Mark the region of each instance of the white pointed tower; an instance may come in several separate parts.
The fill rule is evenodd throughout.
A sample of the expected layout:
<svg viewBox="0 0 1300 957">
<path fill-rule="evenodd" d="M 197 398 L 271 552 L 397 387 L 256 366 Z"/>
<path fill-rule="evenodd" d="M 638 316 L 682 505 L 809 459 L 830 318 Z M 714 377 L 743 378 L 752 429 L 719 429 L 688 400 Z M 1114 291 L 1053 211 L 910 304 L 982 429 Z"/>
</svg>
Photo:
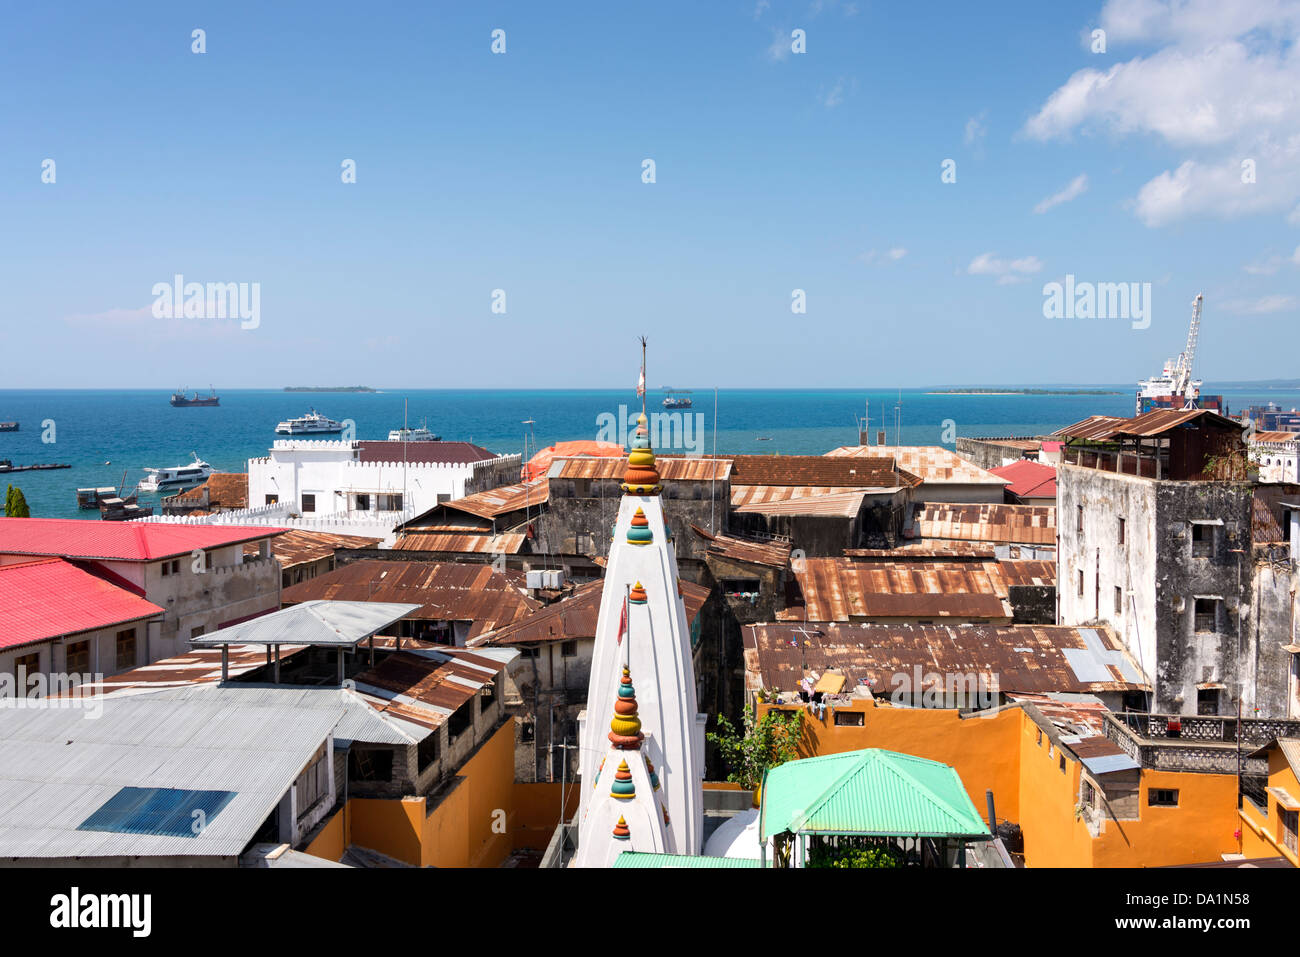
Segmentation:
<svg viewBox="0 0 1300 957">
<path fill-rule="evenodd" d="M 614 752 L 625 755 L 639 803 L 647 787 L 665 827 L 664 851 L 698 856 L 702 848 L 702 792 L 704 716 L 698 714 L 691 643 L 678 576 L 675 552 L 662 511 L 661 482 L 650 446 L 644 404 L 622 484 L 623 493 L 606 567 L 585 715 L 580 721 L 580 766 L 584 782 L 579 813 L 579 850 L 576 862 L 581 866 L 608 866 L 592 844 L 616 854 L 628 848 L 608 821 L 612 787 L 605 787 L 617 770 Z M 635 699 L 642 738 L 636 751 L 618 746 L 619 730 L 606 716 L 615 715 L 625 668 L 635 682 Z M 624 814 L 630 842 L 638 842 L 637 824 Z"/>
</svg>

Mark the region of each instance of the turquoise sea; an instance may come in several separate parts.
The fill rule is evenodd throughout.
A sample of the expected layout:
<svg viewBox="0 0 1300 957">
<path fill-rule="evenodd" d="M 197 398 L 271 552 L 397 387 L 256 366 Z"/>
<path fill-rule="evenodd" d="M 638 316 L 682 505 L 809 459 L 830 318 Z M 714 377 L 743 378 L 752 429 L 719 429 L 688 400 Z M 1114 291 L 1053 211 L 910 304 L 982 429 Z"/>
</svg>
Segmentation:
<svg viewBox="0 0 1300 957">
<path fill-rule="evenodd" d="M 70 469 L 0 475 L 0 484 L 10 482 L 22 488 L 34 516 L 98 518 L 75 507 L 75 489 L 94 486 L 137 484 L 145 466 L 164 467 L 187 463 L 193 450 L 220 471 L 245 471 L 248 457 L 267 454 L 277 422 L 306 413 L 311 406 L 335 420 L 353 419 L 358 439 L 381 438 L 402 425 L 404 400 L 409 404 L 408 422 L 413 426 L 423 423 L 445 439 L 468 440 L 500 453 L 523 452 L 526 420 L 531 419 L 538 448 L 562 440 L 598 438 L 603 416 L 617 416 L 621 404 L 633 412 L 640 404 L 632 390 L 479 391 L 461 390 L 406 390 L 371 393 L 287 393 L 281 390 L 219 390 L 221 405 L 215 408 L 171 408 L 168 391 L 0 390 L 0 421 L 18 420 L 21 431 L 0 434 L 0 457 L 19 465 L 53 462 L 72 464 Z M 753 389 L 718 392 L 716 449 L 720 452 L 818 454 L 856 441 L 856 423 L 868 401 L 872 434 L 884 424 L 891 444 L 896 441 L 895 408 L 901 401 L 897 390 L 807 390 Z M 1049 388 L 1120 389 L 1120 394 L 1103 396 L 979 395 L 933 395 L 930 390 L 902 390 L 900 415 L 902 444 L 941 444 L 945 420 L 953 420 L 958 436 L 1043 434 L 1092 414 L 1132 415 L 1134 400 L 1130 388 L 1081 384 Z M 1222 392 L 1233 412 L 1271 400 L 1288 409 L 1300 405 L 1300 391 L 1220 390 L 1207 382 L 1204 392 Z M 702 451 L 713 451 L 714 391 L 697 389 L 693 395 Z M 662 391 L 649 390 L 649 411 L 661 411 Z M 42 442 L 43 431 L 55 441 Z"/>
</svg>

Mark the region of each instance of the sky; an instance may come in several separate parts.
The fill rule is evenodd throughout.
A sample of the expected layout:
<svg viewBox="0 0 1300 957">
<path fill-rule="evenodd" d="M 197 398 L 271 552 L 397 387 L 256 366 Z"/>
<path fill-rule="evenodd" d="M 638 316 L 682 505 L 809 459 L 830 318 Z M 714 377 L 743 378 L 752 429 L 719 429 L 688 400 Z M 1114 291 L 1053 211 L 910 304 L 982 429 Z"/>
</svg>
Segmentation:
<svg viewBox="0 0 1300 957">
<path fill-rule="evenodd" d="M 649 386 L 768 388 L 1135 382 L 1183 349 L 1193 296 L 1205 294 L 1196 374 L 1209 380 L 1295 378 L 1300 323 L 1300 0 L 1110 0 L 1104 3 L 887 3 L 837 0 L 620 3 L 4 3 L 0 10 L 0 388 L 238 388 L 351 384 L 413 388 L 607 388 L 635 384 L 641 335 L 649 336 Z M 1149 322 L 1124 314 L 1095 318 L 1048 316 L 1049 285 L 1069 276 L 1084 283 L 1149 283 Z M 245 284 L 250 319 L 165 313 L 159 289 L 180 274 L 185 282 Z"/>
</svg>

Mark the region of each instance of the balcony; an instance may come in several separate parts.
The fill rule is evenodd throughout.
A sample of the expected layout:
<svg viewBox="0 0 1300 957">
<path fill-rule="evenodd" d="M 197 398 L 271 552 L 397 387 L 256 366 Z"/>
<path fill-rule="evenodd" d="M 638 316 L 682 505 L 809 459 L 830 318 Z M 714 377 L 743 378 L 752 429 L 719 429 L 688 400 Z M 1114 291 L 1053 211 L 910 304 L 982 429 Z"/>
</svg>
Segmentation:
<svg viewBox="0 0 1300 957">
<path fill-rule="evenodd" d="M 1211 773 L 1255 775 L 1267 774 L 1267 762 L 1261 758 L 1251 758 L 1247 755 L 1276 737 L 1292 737 L 1300 735 L 1300 722 L 1280 719 L 1240 719 L 1224 716 L 1194 716 L 1126 712 L 1105 714 L 1105 735 L 1146 769 Z M 1176 730 L 1171 733 L 1171 723 Z"/>
</svg>

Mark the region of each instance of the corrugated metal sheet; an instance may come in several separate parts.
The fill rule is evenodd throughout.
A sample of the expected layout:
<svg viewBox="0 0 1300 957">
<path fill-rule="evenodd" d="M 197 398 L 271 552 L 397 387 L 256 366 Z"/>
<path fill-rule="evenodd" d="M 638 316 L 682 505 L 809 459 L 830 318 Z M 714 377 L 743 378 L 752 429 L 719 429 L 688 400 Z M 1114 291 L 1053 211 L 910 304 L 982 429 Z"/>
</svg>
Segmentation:
<svg viewBox="0 0 1300 957">
<path fill-rule="evenodd" d="M 167 504 L 177 504 L 190 502 L 201 503 L 206 499 L 209 507 L 223 509 L 240 509 L 248 507 L 248 473 L 223 473 L 213 472 L 202 484 L 165 499 Z"/>
<path fill-rule="evenodd" d="M 706 548 L 707 553 L 734 561 L 780 568 L 788 568 L 792 546 L 790 541 L 758 540 L 725 534 L 712 534 L 692 523 L 691 528 L 698 535 L 710 543 Z"/>
<path fill-rule="evenodd" d="M 1091 442 L 1107 442 L 1122 437 L 1148 438 L 1160 435 L 1199 419 L 1204 419 L 1205 423 L 1215 427 L 1240 429 L 1245 428 L 1240 423 L 1207 409 L 1174 410 L 1170 409 L 1159 409 L 1133 417 L 1121 417 L 1094 415 L 1057 431 L 1053 435 L 1068 439 L 1075 439 Z"/>
<path fill-rule="evenodd" d="M 481 533 L 468 534 L 407 532 L 399 536 L 393 546 L 394 550 L 479 554 L 519 554 L 526 539 L 525 533 L 507 533 L 496 535 Z"/>
<path fill-rule="evenodd" d="M 159 660 L 151 664 L 115 674 L 100 681 L 79 686 L 83 694 L 128 694 L 157 691 L 161 688 L 221 681 L 221 648 L 196 648 L 177 656 Z M 267 649 L 261 645 L 232 645 L 229 649 L 228 674 L 232 679 L 266 665 Z M 309 646 L 303 645 L 281 645 L 280 654 L 282 663 Z"/>
<path fill-rule="evenodd" d="M 762 486 L 789 486 L 848 489 L 914 487 L 922 481 L 912 473 L 896 468 L 893 457 L 877 455 L 865 458 L 805 455 L 739 455 L 734 457 L 731 478 L 734 485 Z"/>
<path fill-rule="evenodd" d="M 758 859 L 680 855 L 660 853 L 624 851 L 616 858 L 613 865 L 614 869 L 659 869 L 663 868 L 722 869 L 742 869 L 759 868 L 762 862 Z"/>
<path fill-rule="evenodd" d="M 378 538 L 344 535 L 299 529 L 289 530 L 271 541 L 271 552 L 285 570 L 300 564 L 315 562 L 333 555 L 339 548 L 374 548 L 382 539 Z M 257 545 L 244 545 L 245 556 L 257 555 Z"/>
<path fill-rule="evenodd" d="M 996 550 L 993 545 L 976 542 L 954 541 L 929 541 L 925 542 L 904 543 L 896 549 L 844 549 L 845 557 L 909 562 L 914 561 L 930 561 L 936 559 L 969 559 L 996 560 Z"/>
<path fill-rule="evenodd" d="M 659 453 L 656 457 L 656 466 L 662 481 L 726 481 L 730 476 L 732 465 L 731 459 L 721 458 L 676 457 Z M 557 458 L 552 462 L 548 475 L 553 478 L 574 479 L 623 479 L 627 466 L 625 457 L 597 458 Z"/>
<path fill-rule="evenodd" d="M 824 494 L 817 494 L 818 490 L 808 496 L 793 496 L 776 500 L 749 501 L 738 505 L 735 501 L 737 490 L 733 489 L 733 509 L 739 513 L 759 513 L 773 515 L 801 515 L 852 518 L 861 511 L 863 501 L 868 493 L 864 491 L 829 491 Z M 739 491 L 742 498 L 751 487 L 741 487 Z"/>
<path fill-rule="evenodd" d="M 357 600 L 310 600 L 191 639 L 191 646 L 211 647 L 223 644 L 295 644 L 336 647 L 350 647 L 407 616 L 419 606 L 407 603 L 384 602 L 377 597 L 375 601 Z"/>
<path fill-rule="evenodd" d="M 435 511 L 451 510 L 463 512 L 485 518 L 492 519 L 511 512 L 538 508 L 548 502 L 549 490 L 547 479 L 543 478 L 529 482 L 503 486 L 442 503 Z M 413 530 L 421 527 L 420 519 L 415 519 L 405 527 Z"/>
<path fill-rule="evenodd" d="M 286 530 L 281 528 L 226 525 L 193 525 L 152 523 L 91 521 L 76 519 L 24 518 L 7 518 L 0 522 L 0 554 L 59 556 L 66 558 L 133 561 L 150 561 L 190 554 L 195 549 L 211 549 L 279 535 Z"/>
<path fill-rule="evenodd" d="M 1083 681 L 1064 653 L 1066 649 L 1088 649 L 1079 628 L 1063 626 L 1015 625 L 935 625 L 856 623 L 814 623 L 805 627 L 811 636 L 802 634 L 803 622 L 749 625 L 743 628 L 746 687 L 796 691 L 807 667 L 809 673 L 819 675 L 833 667 L 845 672 L 849 687 L 862 686 L 885 696 L 894 689 L 893 678 L 899 674 L 911 676 L 918 667 L 924 676 L 976 675 L 1006 693 L 1091 693 L 1148 690 L 1148 685 L 1126 679 L 1117 664 L 1105 664 L 1108 681 Z M 1103 630 L 1106 647 L 1137 674 L 1141 674 L 1111 631 Z"/>
<path fill-rule="evenodd" d="M 1256 432 L 1253 439 L 1253 444 L 1290 445 L 1300 442 L 1300 433 L 1285 431 L 1261 431 Z"/>
<path fill-rule="evenodd" d="M 404 617 L 435 621 L 473 621 L 469 634 L 470 638 L 518 620 L 541 605 L 518 590 L 507 577 L 498 573 L 488 564 L 474 563 L 363 560 L 346 565 L 284 590 L 281 600 L 287 604 L 321 599 L 384 602 L 404 601 L 419 606 Z"/>
<path fill-rule="evenodd" d="M 98 720 L 88 720 L 81 709 L 6 709 L 0 745 L 0 857 L 20 859 L 201 856 L 238 857 L 337 724 L 343 710 L 242 706 L 229 698 L 176 701 L 153 695 L 104 699 Z M 77 827 L 122 787 L 228 790 L 236 794 L 229 804 L 197 834 L 174 836 L 81 831 Z"/>
<path fill-rule="evenodd" d="M 895 461 L 898 468 L 919 478 L 921 482 L 928 485 L 943 484 L 965 484 L 1006 485 L 1005 480 L 977 466 L 948 449 L 932 446 L 844 446 L 827 453 L 831 457 L 875 458 L 884 457 Z"/>
<path fill-rule="evenodd" d="M 512 649 L 489 649 L 475 650 L 446 648 L 428 651 L 402 651 L 391 654 L 377 666 L 355 676 L 355 688 L 362 699 L 387 718 L 412 723 L 427 729 L 437 729 L 459 708 L 478 694 L 481 689 L 499 680 L 500 673 L 520 654 Z"/>
<path fill-rule="evenodd" d="M 785 620 L 846 621 L 864 617 L 953 617 L 999 619 L 1011 617 L 1011 607 L 1006 603 L 1011 585 L 1055 585 L 1056 564 L 1044 561 L 970 562 L 913 562 L 903 563 L 842 558 L 806 558 L 794 572 L 804 603 L 778 611 L 778 618 Z"/>
<path fill-rule="evenodd" d="M 62 559 L 48 558 L 0 566 L 0 649 L 12 648 L 57 637 L 121 625 L 164 615 L 164 609 L 131 592 L 93 575 Z"/>
<path fill-rule="evenodd" d="M 916 529 L 921 539 L 936 539 L 1017 544 L 1056 545 L 1056 507 L 1045 505 L 962 504 L 931 503 L 922 507 L 917 514 Z"/>
<path fill-rule="evenodd" d="M 973 838 L 988 837 L 988 828 L 974 807 L 957 772 L 951 766 L 915 756 L 875 748 L 790 762 L 769 771 L 764 779 L 760 826 L 760 840 L 785 832 L 802 833 Z"/>
<path fill-rule="evenodd" d="M 417 463 L 468 464 L 496 458 L 495 454 L 472 443 L 461 441 L 406 442 L 379 440 L 360 440 L 356 443 L 359 450 L 359 461 L 366 463 Z"/>
</svg>

